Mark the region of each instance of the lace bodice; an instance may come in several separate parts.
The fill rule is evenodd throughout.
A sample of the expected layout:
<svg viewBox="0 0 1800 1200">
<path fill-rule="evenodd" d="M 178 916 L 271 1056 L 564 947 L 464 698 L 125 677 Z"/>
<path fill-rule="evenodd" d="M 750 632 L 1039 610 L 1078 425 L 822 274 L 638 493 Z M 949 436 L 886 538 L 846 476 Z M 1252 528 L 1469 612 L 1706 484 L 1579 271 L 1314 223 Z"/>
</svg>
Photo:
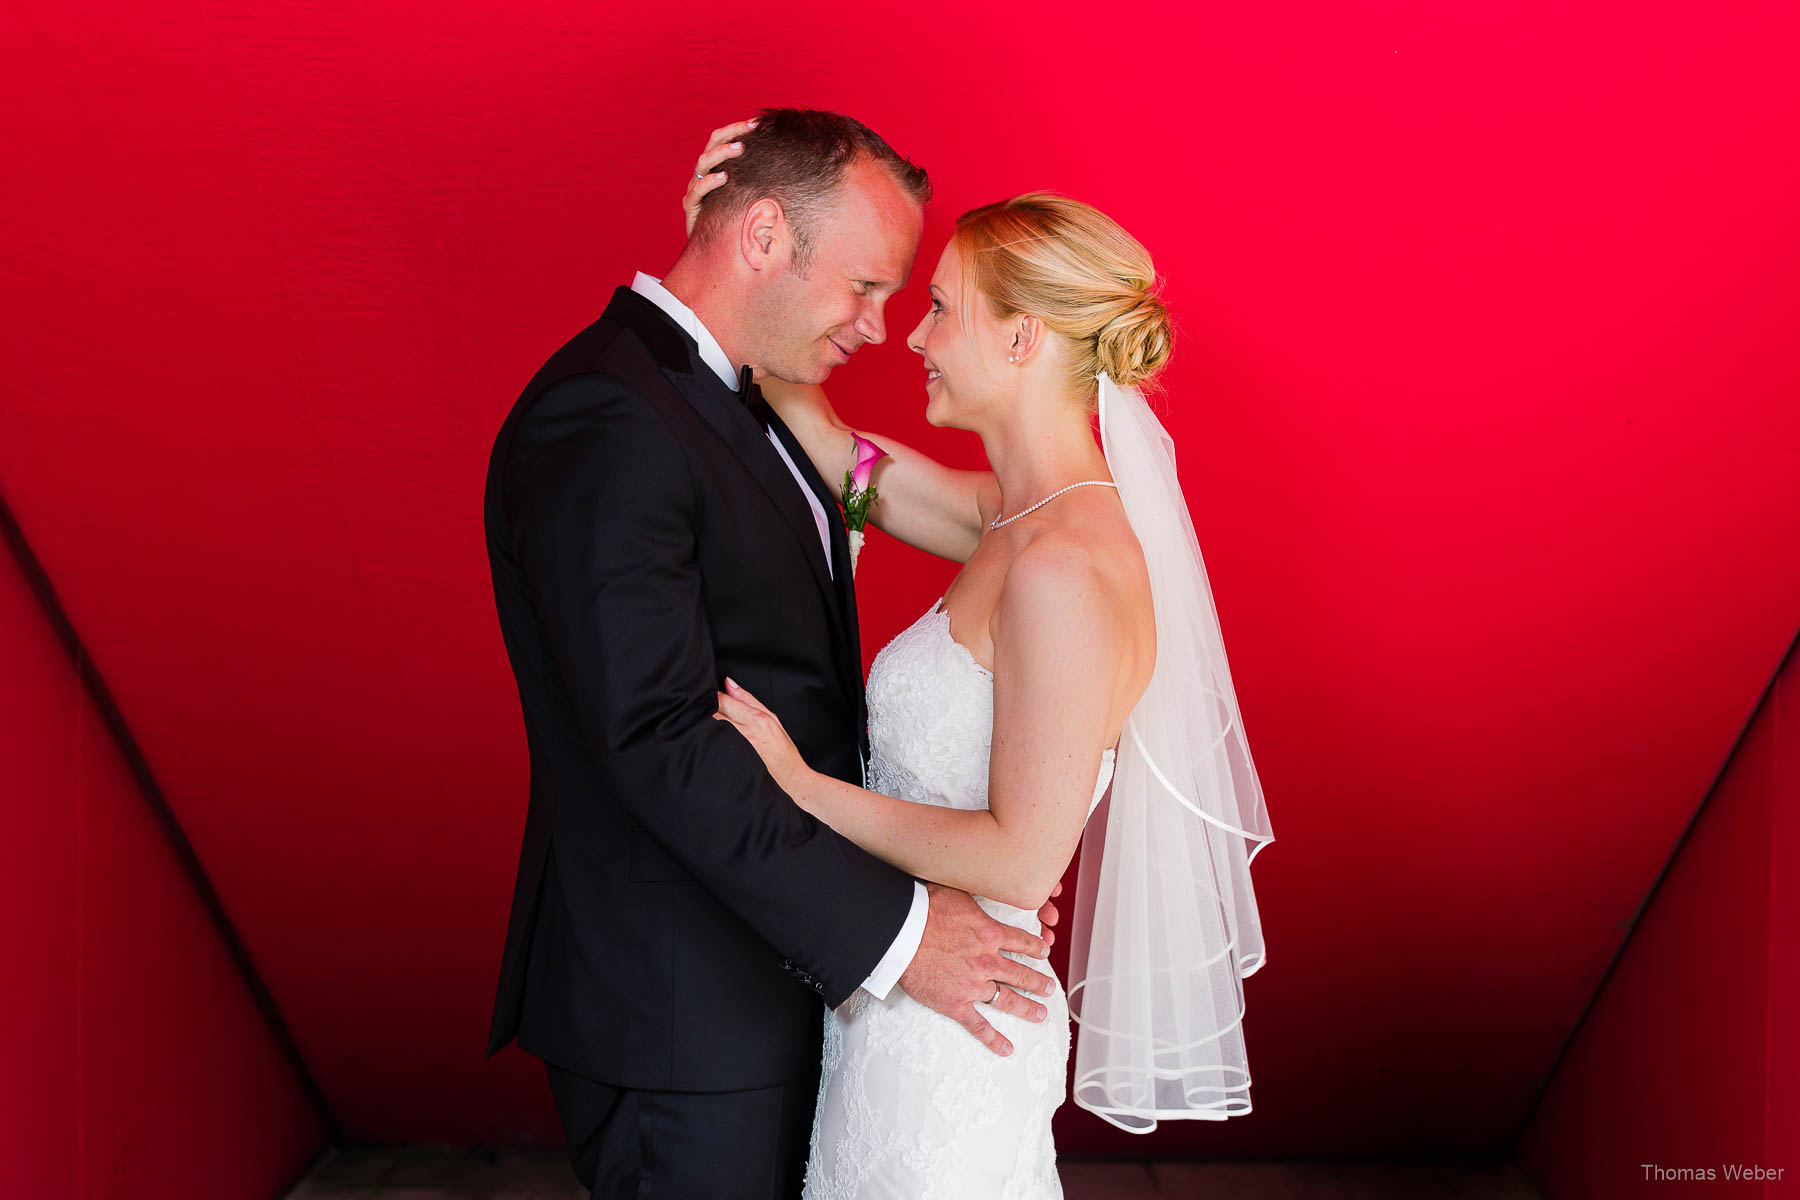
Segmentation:
<svg viewBox="0 0 1800 1200">
<path fill-rule="evenodd" d="M 993 675 L 950 635 L 950 619 L 940 600 L 886 645 L 872 663 L 866 689 L 871 743 L 870 790 L 914 801 L 964 809 L 986 808 L 993 718 Z M 1110 783 L 1115 751 L 1105 750 L 1089 809 L 1090 815 Z"/>
</svg>

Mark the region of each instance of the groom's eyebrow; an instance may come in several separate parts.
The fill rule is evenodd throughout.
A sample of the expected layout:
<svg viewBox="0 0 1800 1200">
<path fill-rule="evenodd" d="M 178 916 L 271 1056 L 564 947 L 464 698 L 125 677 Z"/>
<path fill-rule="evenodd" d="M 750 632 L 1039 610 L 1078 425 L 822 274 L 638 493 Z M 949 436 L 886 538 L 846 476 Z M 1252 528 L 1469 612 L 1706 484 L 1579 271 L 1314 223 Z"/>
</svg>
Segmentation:
<svg viewBox="0 0 1800 1200">
<path fill-rule="evenodd" d="M 852 270 L 850 273 L 853 278 L 871 283 L 877 286 L 897 290 L 903 285 L 892 280 L 879 271 L 872 271 Z"/>
</svg>

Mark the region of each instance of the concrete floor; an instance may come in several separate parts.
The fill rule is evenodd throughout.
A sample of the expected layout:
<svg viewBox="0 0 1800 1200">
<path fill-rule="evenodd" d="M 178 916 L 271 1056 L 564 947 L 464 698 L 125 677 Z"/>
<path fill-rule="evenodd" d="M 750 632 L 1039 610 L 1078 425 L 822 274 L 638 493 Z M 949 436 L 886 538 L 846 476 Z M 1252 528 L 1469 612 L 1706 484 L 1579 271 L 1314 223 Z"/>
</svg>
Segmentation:
<svg viewBox="0 0 1800 1200">
<path fill-rule="evenodd" d="M 1066 1200 L 1167 1200 L 1178 1197 L 1230 1200 L 1543 1200 L 1512 1165 L 1376 1163 L 1208 1163 L 1068 1161 L 1061 1170 Z M 561 1151 L 498 1151 L 420 1146 L 329 1150 L 287 1196 L 289 1200 L 586 1200 Z"/>
</svg>

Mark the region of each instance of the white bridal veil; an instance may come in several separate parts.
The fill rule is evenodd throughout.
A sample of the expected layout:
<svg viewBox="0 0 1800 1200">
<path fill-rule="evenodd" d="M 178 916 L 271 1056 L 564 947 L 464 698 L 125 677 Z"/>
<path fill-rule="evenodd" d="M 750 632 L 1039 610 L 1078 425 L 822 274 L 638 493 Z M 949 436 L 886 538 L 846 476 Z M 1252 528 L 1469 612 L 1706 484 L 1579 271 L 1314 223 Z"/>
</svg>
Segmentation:
<svg viewBox="0 0 1800 1200">
<path fill-rule="evenodd" d="M 1071 941 L 1068 996 L 1079 1031 L 1075 1057 L 1074 1102 L 1129 1132 L 1148 1132 L 1169 1118 L 1222 1120 L 1252 1111 L 1242 1022 L 1245 1006 L 1242 980 L 1264 965 L 1264 943 L 1248 868 L 1256 853 L 1274 838 L 1245 735 L 1203 560 L 1177 476 L 1172 439 L 1135 388 L 1121 386 L 1099 375 L 1099 412 L 1103 451 L 1149 571 L 1158 647 L 1152 679 L 1123 728 L 1109 797 L 1091 816 L 1083 841 Z"/>
</svg>

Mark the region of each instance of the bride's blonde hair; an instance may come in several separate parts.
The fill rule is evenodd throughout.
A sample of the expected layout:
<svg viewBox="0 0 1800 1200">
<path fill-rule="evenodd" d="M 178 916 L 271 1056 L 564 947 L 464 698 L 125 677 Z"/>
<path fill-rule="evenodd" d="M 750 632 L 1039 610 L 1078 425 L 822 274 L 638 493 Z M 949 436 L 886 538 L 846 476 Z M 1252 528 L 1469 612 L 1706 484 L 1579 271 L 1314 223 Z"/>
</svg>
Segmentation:
<svg viewBox="0 0 1800 1200">
<path fill-rule="evenodd" d="M 1094 404 L 1097 374 L 1103 371 L 1120 385 L 1140 385 L 1167 364 L 1174 334 L 1165 307 L 1155 291 L 1156 275 L 1149 252 L 1117 223 L 1092 206 L 1056 193 L 1039 190 L 973 209 L 959 217 L 952 238 L 962 262 L 964 301 L 977 292 L 987 299 L 991 312 L 1002 321 L 1022 312 L 1035 316 L 1069 344 L 1071 389 Z"/>
</svg>

